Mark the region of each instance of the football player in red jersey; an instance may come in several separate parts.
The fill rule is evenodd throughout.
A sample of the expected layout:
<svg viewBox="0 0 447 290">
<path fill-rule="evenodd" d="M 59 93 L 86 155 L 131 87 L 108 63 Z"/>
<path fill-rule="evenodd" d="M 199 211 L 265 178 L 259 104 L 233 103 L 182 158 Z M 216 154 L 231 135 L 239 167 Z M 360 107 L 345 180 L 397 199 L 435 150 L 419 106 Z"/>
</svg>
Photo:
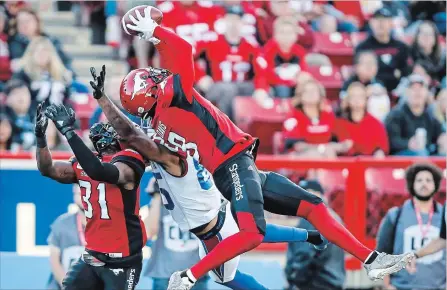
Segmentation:
<svg viewBox="0 0 447 290">
<path fill-rule="evenodd" d="M 269 89 L 265 77 L 265 70 L 267 67 L 267 61 L 262 57 L 260 49 L 256 42 L 251 41 L 243 36 L 242 31 L 243 24 L 242 19 L 244 12 L 241 6 L 228 6 L 223 20 L 225 24 L 225 31 L 223 35 L 219 35 L 217 39 L 213 41 L 200 41 L 196 43 L 195 58 L 203 57 L 206 61 L 208 65 L 209 75 L 201 75 L 197 69 L 198 75 L 196 75 L 197 83 L 201 90 L 205 92 L 207 99 L 217 104 L 220 110 L 224 112 L 231 120 L 232 116 L 233 101 L 236 96 L 250 96 L 256 91 L 262 90 L 266 93 Z M 203 86 L 204 79 L 209 79 L 207 86 Z"/>
<path fill-rule="evenodd" d="M 108 124 L 97 123 L 91 127 L 89 136 L 98 154 L 97 156 L 88 148 L 74 131 L 75 116 L 72 111 L 67 111 L 65 107 L 50 105 L 44 114 L 53 120 L 58 130 L 67 137 L 69 143 L 76 156 L 68 162 L 53 162 L 46 140 L 45 134 L 48 122 L 42 111 L 42 104 L 38 104 L 35 130 L 35 134 L 37 138 L 37 163 L 41 174 L 62 183 L 79 183 L 81 190 L 84 209 L 87 220 L 85 231 L 81 236 L 85 245 L 85 252 L 79 260 L 73 264 L 63 281 L 63 289 L 103 289 L 107 290 L 122 289 L 134 289 L 139 280 L 142 264 L 142 249 L 146 242 L 145 226 L 139 216 L 139 183 L 145 168 L 142 156 L 135 151 L 128 149 L 122 149 L 115 130 Z"/>
<path fill-rule="evenodd" d="M 380 279 L 403 268 L 413 257 L 412 253 L 395 256 L 372 251 L 361 243 L 337 221 L 333 218 L 321 199 L 304 190 L 283 176 L 273 172 L 259 172 L 254 162 L 258 143 L 257 139 L 243 132 L 229 120 L 227 116 L 220 111 L 193 89 L 194 69 L 192 47 L 189 43 L 170 31 L 159 26 L 150 16 L 151 7 L 147 7 L 144 16 L 138 15 L 133 25 L 127 23 L 127 28 L 139 32 L 141 38 L 156 43 L 160 54 L 169 70 L 152 68 L 133 70 L 123 81 L 120 92 L 123 107 L 131 113 L 146 119 L 151 118 L 151 125 L 162 140 L 167 148 L 173 151 L 186 151 L 195 156 L 213 175 L 215 184 L 226 199 L 230 200 L 239 226 L 240 232 L 222 241 L 203 259 L 190 269 L 174 273 L 170 281 L 169 289 L 191 289 L 196 279 L 225 262 L 256 247 L 262 242 L 265 232 L 266 223 L 263 209 L 278 214 L 303 217 L 310 221 L 321 234 L 365 263 L 365 267 L 371 279 Z M 111 117 L 111 107 L 103 92 L 105 73 L 105 66 L 98 77 L 92 70 L 94 81 L 90 83 L 94 89 L 94 96 L 102 107 L 105 114 L 121 136 L 127 139 L 130 145 L 144 156 L 150 156 L 151 150 L 145 147 L 148 137 L 141 132 L 128 126 L 122 126 L 124 120 Z"/>
</svg>

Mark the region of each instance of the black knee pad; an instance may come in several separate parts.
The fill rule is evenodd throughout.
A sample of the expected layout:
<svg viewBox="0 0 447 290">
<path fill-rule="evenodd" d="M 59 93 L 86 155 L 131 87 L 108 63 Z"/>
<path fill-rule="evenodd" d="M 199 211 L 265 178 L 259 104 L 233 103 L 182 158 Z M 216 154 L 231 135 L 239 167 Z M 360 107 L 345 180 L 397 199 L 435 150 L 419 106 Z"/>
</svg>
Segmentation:
<svg viewBox="0 0 447 290">
<path fill-rule="evenodd" d="M 296 216 L 299 205 L 302 200 L 317 205 L 323 202 L 322 198 L 310 193 L 294 183 L 284 176 L 273 172 L 260 172 L 261 178 L 263 182 L 262 189 L 265 202 L 264 208 L 270 212 L 283 215 Z"/>
</svg>

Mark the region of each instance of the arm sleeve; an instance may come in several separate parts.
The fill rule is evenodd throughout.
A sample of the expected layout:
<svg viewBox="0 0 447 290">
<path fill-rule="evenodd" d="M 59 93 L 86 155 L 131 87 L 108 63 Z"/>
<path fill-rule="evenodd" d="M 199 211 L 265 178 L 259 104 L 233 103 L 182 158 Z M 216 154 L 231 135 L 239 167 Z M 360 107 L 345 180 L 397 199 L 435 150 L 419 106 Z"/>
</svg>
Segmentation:
<svg viewBox="0 0 447 290">
<path fill-rule="evenodd" d="M 395 112 L 392 112 L 387 118 L 385 122 L 386 126 L 386 130 L 388 134 L 389 138 L 390 151 L 395 152 L 407 149 L 408 147 L 408 143 L 409 139 L 405 138 L 402 137 L 401 126 L 400 128 L 401 125 L 397 117 L 393 113 Z"/>
<path fill-rule="evenodd" d="M 379 252 L 384 252 L 388 254 L 393 254 L 394 242 L 394 236 L 393 238 L 394 230 L 394 224 L 391 219 L 391 209 L 387 214 L 382 220 L 377 235 L 377 243 L 376 250 Z"/>
<path fill-rule="evenodd" d="M 446 240 L 446 217 L 446 209 L 447 203 L 445 203 L 443 208 L 442 219 L 440 233 L 440 238 Z"/>
<path fill-rule="evenodd" d="M 192 102 L 192 91 L 195 78 L 195 73 L 193 57 L 193 48 L 188 42 L 169 30 L 159 26 L 154 30 L 154 36 L 161 41 L 156 47 L 160 54 L 162 61 L 166 67 L 165 68 L 169 70 L 174 74 L 179 74 L 181 77 L 181 82 L 183 90 L 190 102 Z"/>
<path fill-rule="evenodd" d="M 104 163 L 99 160 L 94 154 L 85 144 L 77 134 L 73 132 L 71 137 L 67 138 L 68 142 L 73 151 L 75 155 L 77 160 L 87 175 L 94 180 L 108 182 L 106 183 L 117 184 L 119 180 L 119 172 L 118 168 L 114 165 L 110 163 Z"/>
<path fill-rule="evenodd" d="M 306 284 L 312 277 L 311 265 L 312 265 L 316 250 L 308 243 L 296 242 L 292 242 L 288 244 L 287 259 L 286 267 L 285 269 L 287 280 L 296 284 Z M 307 222 L 302 219 L 301 218 L 298 227 L 309 230 L 314 230 L 314 228 Z"/>
</svg>

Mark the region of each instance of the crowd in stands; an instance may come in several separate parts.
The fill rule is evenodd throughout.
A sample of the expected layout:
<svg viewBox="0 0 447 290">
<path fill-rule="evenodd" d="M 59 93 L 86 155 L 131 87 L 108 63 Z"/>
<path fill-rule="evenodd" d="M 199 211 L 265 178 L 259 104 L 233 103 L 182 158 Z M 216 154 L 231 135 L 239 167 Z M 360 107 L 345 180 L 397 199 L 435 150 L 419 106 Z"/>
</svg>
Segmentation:
<svg viewBox="0 0 447 290">
<path fill-rule="evenodd" d="M 268 138 L 261 138 L 261 142 L 272 143 L 271 152 L 316 158 L 343 156 L 370 155 L 379 158 L 389 155 L 445 155 L 447 151 L 446 120 L 446 59 L 445 42 L 446 24 L 445 1 L 240 1 L 236 0 L 208 1 L 176 1 L 152 1 L 164 13 L 163 24 L 191 43 L 194 47 L 196 88 L 237 123 L 237 109 L 241 98 L 249 99 L 251 105 L 243 109 L 247 113 L 256 106 L 262 109 L 266 118 L 272 113 L 283 116 Z M 39 102 L 62 103 L 76 108 L 72 96 L 81 87 L 85 90 L 87 84 L 80 84 L 73 69 L 70 56 L 66 54 L 60 41 L 46 33 L 38 14 L 26 1 L 5 1 L 0 7 L 0 96 L 0 150 L 30 150 L 34 145 L 33 125 L 35 108 Z M 151 3 L 144 1 L 63 1 L 57 3 L 55 10 L 72 10 L 76 16 L 76 25 L 82 26 L 89 25 L 92 31 L 91 44 L 108 45 L 127 52 L 119 56 L 128 63 L 130 69 L 151 65 L 164 66 L 152 44 L 125 36 L 119 26 L 120 17 L 132 6 Z M 53 148 L 66 149 L 54 131 L 54 141 L 49 143 Z M 104 120 L 98 108 L 86 124 Z M 120 79 L 109 78 L 111 92 L 117 89 Z M 110 92 L 118 105 L 119 96 Z M 80 129 L 88 129 L 80 122 Z"/>
</svg>

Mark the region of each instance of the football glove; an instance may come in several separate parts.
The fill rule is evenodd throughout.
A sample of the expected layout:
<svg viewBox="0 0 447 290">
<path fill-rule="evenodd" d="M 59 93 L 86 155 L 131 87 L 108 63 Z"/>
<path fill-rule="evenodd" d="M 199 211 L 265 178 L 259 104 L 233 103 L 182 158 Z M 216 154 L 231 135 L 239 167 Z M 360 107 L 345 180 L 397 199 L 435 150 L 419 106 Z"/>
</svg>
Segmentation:
<svg viewBox="0 0 447 290">
<path fill-rule="evenodd" d="M 130 24 L 126 25 L 128 29 L 131 29 L 137 32 L 139 32 L 139 35 L 140 39 L 144 39 L 152 42 L 154 41 L 150 39 L 153 38 L 153 34 L 155 29 L 158 25 L 151 17 L 151 11 L 152 7 L 148 6 L 148 7 L 144 9 L 144 16 L 142 16 L 138 10 L 135 11 L 137 19 L 133 15 L 129 15 L 130 20 L 134 23 L 134 25 Z"/>
<path fill-rule="evenodd" d="M 105 65 L 103 65 L 99 77 L 96 75 L 96 71 L 94 67 L 90 67 L 90 71 L 94 80 L 95 81 L 90 81 L 90 84 L 93 89 L 93 95 L 95 99 L 100 99 L 104 94 L 104 86 L 106 70 Z"/>
<path fill-rule="evenodd" d="M 51 105 L 46 109 L 45 114 L 46 116 L 53 121 L 56 127 L 61 134 L 65 135 L 69 132 L 74 130 L 75 120 L 76 122 L 75 113 L 71 108 L 67 110 L 66 106 L 60 105 Z"/>
</svg>

